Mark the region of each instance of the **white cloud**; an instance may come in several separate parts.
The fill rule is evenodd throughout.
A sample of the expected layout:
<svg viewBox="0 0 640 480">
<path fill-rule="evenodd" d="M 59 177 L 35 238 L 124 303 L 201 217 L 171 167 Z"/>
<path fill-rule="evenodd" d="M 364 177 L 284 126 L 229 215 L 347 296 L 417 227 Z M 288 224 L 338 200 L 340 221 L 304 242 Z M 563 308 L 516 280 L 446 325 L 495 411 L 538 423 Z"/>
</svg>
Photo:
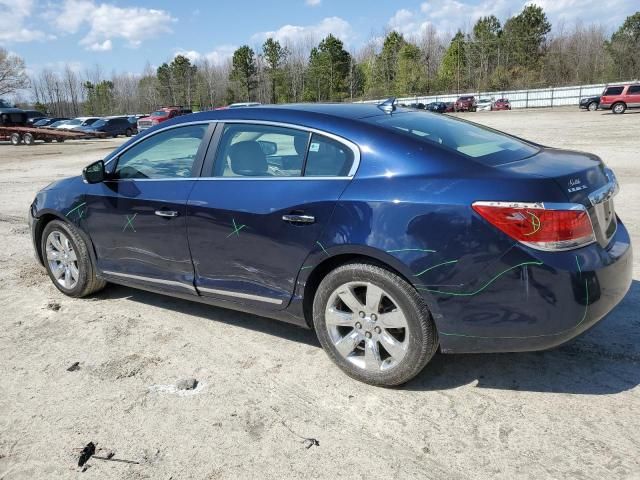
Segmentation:
<svg viewBox="0 0 640 480">
<path fill-rule="evenodd" d="M 307 6 L 314 7 L 318 6 L 320 5 L 322 0 L 306 0 L 305 2 Z"/>
<path fill-rule="evenodd" d="M 86 35 L 79 41 L 87 50 L 100 51 L 105 51 L 113 49 L 113 39 L 119 38 L 125 40 L 129 47 L 136 48 L 144 41 L 171 32 L 171 24 L 176 21 L 167 11 L 136 7 L 119 7 L 115 5 L 106 3 L 95 3 L 91 0 L 65 0 L 63 7 L 58 12 L 53 23 L 60 30 L 65 33 L 76 33 L 84 27 L 88 28 Z"/>
<path fill-rule="evenodd" d="M 112 50 L 112 42 L 109 38 L 103 42 L 96 42 L 85 47 L 89 50 L 94 51 L 108 51 Z"/>
<path fill-rule="evenodd" d="M 202 60 L 206 60 L 215 65 L 222 65 L 233 56 L 233 54 L 237 47 L 232 45 L 221 45 L 207 53 L 201 53 L 195 50 L 176 49 L 173 56 L 181 55 L 187 57 L 193 63 Z"/>
<path fill-rule="evenodd" d="M 345 20 L 339 17 L 326 17 L 317 24 L 305 26 L 291 25 L 285 25 L 274 31 L 261 32 L 253 35 L 251 40 L 258 41 L 263 41 L 270 37 L 283 43 L 292 42 L 303 42 L 311 39 L 315 43 L 325 37 L 330 33 L 347 43 L 353 38 L 353 33 L 351 25 Z"/>
<path fill-rule="evenodd" d="M 0 0 L 0 43 L 30 42 L 31 41 L 44 39 L 46 36 L 42 31 L 33 29 L 26 25 L 26 21 L 32 14 L 35 9 L 33 0 Z"/>
</svg>

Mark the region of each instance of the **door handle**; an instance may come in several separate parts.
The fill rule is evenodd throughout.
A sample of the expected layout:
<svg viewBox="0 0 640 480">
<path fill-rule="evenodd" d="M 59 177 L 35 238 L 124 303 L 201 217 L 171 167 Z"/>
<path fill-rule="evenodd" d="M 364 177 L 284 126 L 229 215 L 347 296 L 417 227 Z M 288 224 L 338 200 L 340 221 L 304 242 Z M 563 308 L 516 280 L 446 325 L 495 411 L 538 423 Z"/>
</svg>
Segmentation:
<svg viewBox="0 0 640 480">
<path fill-rule="evenodd" d="M 282 215 L 282 220 L 288 222 L 293 223 L 310 224 L 315 222 L 315 217 L 311 215 L 295 214 Z"/>
<path fill-rule="evenodd" d="M 163 217 L 176 217 L 180 214 L 176 211 L 162 210 L 156 210 L 155 213 L 155 215 Z"/>
</svg>

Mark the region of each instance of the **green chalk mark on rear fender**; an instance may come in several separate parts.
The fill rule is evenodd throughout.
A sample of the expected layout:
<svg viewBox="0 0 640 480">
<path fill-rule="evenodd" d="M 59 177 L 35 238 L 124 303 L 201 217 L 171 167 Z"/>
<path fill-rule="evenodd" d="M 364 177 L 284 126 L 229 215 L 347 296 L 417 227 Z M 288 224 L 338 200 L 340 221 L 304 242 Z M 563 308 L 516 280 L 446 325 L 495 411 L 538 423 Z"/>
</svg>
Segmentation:
<svg viewBox="0 0 640 480">
<path fill-rule="evenodd" d="M 300 271 L 301 270 L 304 270 L 309 269 L 314 267 L 310 265 L 308 266 L 301 267 Z"/>
<path fill-rule="evenodd" d="M 316 241 L 316 243 L 322 250 L 327 256 L 331 256 L 330 255 L 322 244 L 318 241 Z"/>
<path fill-rule="evenodd" d="M 454 264 L 458 262 L 458 260 L 452 260 L 444 262 L 434 265 L 426 269 L 415 275 L 417 277 L 429 271 L 439 267 L 442 266 L 450 264 Z"/>
<path fill-rule="evenodd" d="M 543 265 L 543 262 L 531 261 L 529 262 L 524 262 L 509 268 L 501 272 L 496 275 L 485 284 L 481 287 L 474 291 L 470 292 L 451 292 L 426 288 L 416 287 L 418 290 L 425 291 L 432 293 L 455 296 L 472 296 L 477 294 L 483 291 L 490 285 L 495 282 L 498 278 L 512 270 L 519 268 L 523 266 L 532 265 L 538 266 Z"/>
<path fill-rule="evenodd" d="M 430 253 L 434 253 L 437 251 L 429 249 L 411 248 L 407 248 L 405 249 L 400 249 L 386 250 L 387 253 L 391 253 L 410 252 L 419 252 Z"/>
<path fill-rule="evenodd" d="M 576 255 L 575 257 L 578 270 L 580 277 L 582 274 L 582 272 L 579 260 L 579 257 Z"/>
<path fill-rule="evenodd" d="M 525 339 L 551 337 L 562 335 L 578 328 L 586 320 L 588 311 L 589 297 L 588 284 L 586 279 L 585 281 L 585 309 L 581 320 L 573 327 L 555 333 L 527 336 L 482 336 L 462 334 L 458 333 L 438 332 L 439 335 L 459 337 L 481 339 Z"/>
</svg>

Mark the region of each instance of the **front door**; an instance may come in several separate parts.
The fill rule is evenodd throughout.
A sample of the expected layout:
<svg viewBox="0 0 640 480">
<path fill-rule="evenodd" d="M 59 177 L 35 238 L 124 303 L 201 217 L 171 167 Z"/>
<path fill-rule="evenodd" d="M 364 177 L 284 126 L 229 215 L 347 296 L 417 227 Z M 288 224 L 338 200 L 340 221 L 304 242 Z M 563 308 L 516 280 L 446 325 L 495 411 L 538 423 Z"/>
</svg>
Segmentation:
<svg viewBox="0 0 640 480">
<path fill-rule="evenodd" d="M 105 275 L 124 279 L 130 282 L 141 282 L 161 288 L 186 290 L 195 293 L 193 286 L 193 269 L 186 235 L 186 202 L 195 182 L 193 174 L 199 174 L 199 162 L 204 154 L 203 140 L 208 127 L 207 123 L 177 127 L 159 132 L 144 139 L 122 153 L 109 164 L 109 179 L 102 183 L 89 186 L 86 201 L 86 218 L 90 235 L 95 247 L 98 267 Z"/>
<path fill-rule="evenodd" d="M 332 214 L 336 202 L 349 182 L 357 151 L 335 139 L 302 130 L 262 124 L 229 123 L 224 126 L 217 150 L 208 154 L 204 175 L 208 176 L 196 182 L 187 206 L 189 241 L 196 274 L 195 283 L 200 294 L 226 301 L 247 303 L 269 309 L 281 309 L 287 306 L 293 292 L 297 275 L 310 251 L 319 248 L 316 243 Z"/>
</svg>

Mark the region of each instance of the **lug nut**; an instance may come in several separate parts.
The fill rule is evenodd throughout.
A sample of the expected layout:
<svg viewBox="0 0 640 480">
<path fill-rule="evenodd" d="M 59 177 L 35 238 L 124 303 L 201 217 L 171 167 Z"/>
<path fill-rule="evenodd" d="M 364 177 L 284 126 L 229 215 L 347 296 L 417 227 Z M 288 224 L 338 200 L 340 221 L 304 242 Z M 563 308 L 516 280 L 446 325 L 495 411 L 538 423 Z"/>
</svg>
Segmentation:
<svg viewBox="0 0 640 480">
<path fill-rule="evenodd" d="M 355 326 L 357 330 L 358 329 L 361 329 L 362 327 L 361 323 L 360 322 L 356 322 Z"/>
<path fill-rule="evenodd" d="M 370 339 L 372 335 L 371 334 L 371 333 L 367 331 L 365 334 L 365 337 L 369 339 Z"/>
<path fill-rule="evenodd" d="M 374 321 L 378 320 L 377 319 L 377 315 L 376 314 L 372 314 L 371 316 L 371 320 Z"/>
<path fill-rule="evenodd" d="M 360 318 L 364 318 L 365 316 L 365 312 L 361 311 L 359 313 Z"/>
<path fill-rule="evenodd" d="M 374 329 L 377 334 L 380 334 L 381 332 L 381 331 L 380 327 L 376 326 L 375 329 Z"/>
</svg>

